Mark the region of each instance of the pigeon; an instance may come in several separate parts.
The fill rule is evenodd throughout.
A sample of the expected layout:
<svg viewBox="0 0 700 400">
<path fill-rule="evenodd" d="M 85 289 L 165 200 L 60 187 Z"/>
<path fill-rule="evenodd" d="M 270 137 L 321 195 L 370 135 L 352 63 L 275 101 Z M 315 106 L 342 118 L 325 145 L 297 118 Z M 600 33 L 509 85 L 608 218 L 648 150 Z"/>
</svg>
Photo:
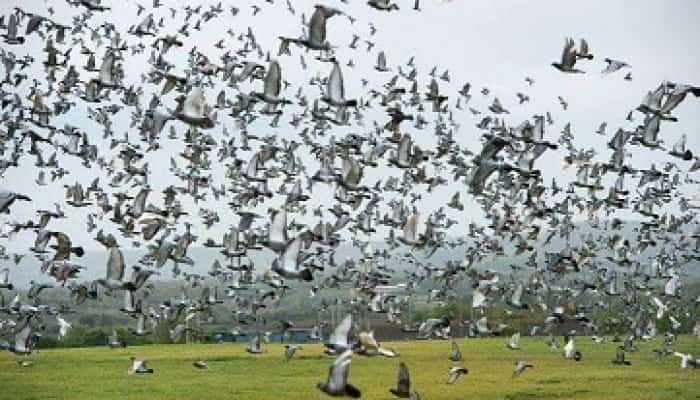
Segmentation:
<svg viewBox="0 0 700 400">
<path fill-rule="evenodd" d="M 533 368 L 535 367 L 531 364 L 527 363 L 526 361 L 518 360 L 519 361 L 515 361 L 514 366 L 513 373 L 512 377 L 515 378 L 519 377 L 527 368 Z"/>
<path fill-rule="evenodd" d="M 325 102 L 333 106 L 340 107 L 356 107 L 358 104 L 357 100 L 352 99 L 350 100 L 345 98 L 345 91 L 342 73 L 338 61 L 333 58 L 333 68 L 328 79 L 326 94 L 322 99 Z"/>
<path fill-rule="evenodd" d="M 700 362 L 694 358 L 689 354 L 675 351 L 673 355 L 680 358 L 680 366 L 682 369 L 686 369 L 690 368 L 694 369 L 700 367 Z"/>
<path fill-rule="evenodd" d="M 607 64 L 605 69 L 602 72 L 602 74 L 609 74 L 617 71 L 623 68 L 628 68 L 631 66 L 625 62 L 612 59 L 608 58 L 603 59 Z"/>
<path fill-rule="evenodd" d="M 260 354 L 264 352 L 264 350 L 262 346 L 262 336 L 260 332 L 257 332 L 257 333 L 253 335 L 246 349 L 247 352 L 253 354 Z"/>
<path fill-rule="evenodd" d="M 448 377 L 447 384 L 451 385 L 455 383 L 460 376 L 468 374 L 468 370 L 466 368 L 459 366 L 454 366 L 449 369 L 448 373 Z"/>
<path fill-rule="evenodd" d="M 192 363 L 192 364 L 196 369 L 207 370 L 209 369 L 208 363 L 206 361 L 202 360 L 198 360 Z"/>
<path fill-rule="evenodd" d="M 348 337 L 352 324 L 352 315 L 347 315 L 338 325 L 324 344 L 327 354 L 339 354 L 344 352 L 351 347 L 350 345 Z"/>
<path fill-rule="evenodd" d="M 374 331 L 370 331 L 368 332 L 361 332 L 358 336 L 359 348 L 355 348 L 355 353 L 369 356 L 376 355 L 381 355 L 390 358 L 396 357 L 397 353 L 392 350 L 384 348 L 378 343 L 374 337 Z"/>
<path fill-rule="evenodd" d="M 124 275 L 125 263 L 123 253 L 117 245 L 108 247 L 108 254 L 106 278 L 100 278 L 95 281 L 106 288 L 113 290 L 135 290 L 136 288 L 132 282 L 126 281 L 127 282 L 122 281 Z"/>
<path fill-rule="evenodd" d="M 399 366 L 397 382 L 396 388 L 389 389 L 390 393 L 397 397 L 402 398 L 410 398 L 412 392 L 409 372 L 408 368 L 404 362 L 400 362 Z"/>
<path fill-rule="evenodd" d="M 289 362 L 298 350 L 301 350 L 302 348 L 301 346 L 293 345 L 288 345 L 290 344 L 286 345 L 285 346 L 284 358 L 285 362 Z"/>
<path fill-rule="evenodd" d="M 9 268 L 2 268 L 4 269 L 0 270 L 0 276 L 3 278 L 0 278 L 0 289 L 14 290 L 14 286 L 10 281 L 9 276 L 9 272 L 10 272 Z M 31 298 L 35 296 L 27 296 Z"/>
<path fill-rule="evenodd" d="M 282 42 L 288 42 L 303 46 L 312 50 L 327 51 L 331 51 L 331 45 L 326 39 L 326 25 L 328 19 L 336 15 L 342 14 L 343 13 L 339 10 L 316 4 L 314 13 L 309 21 L 308 32 L 308 36 L 302 39 L 281 37 Z"/>
<path fill-rule="evenodd" d="M 517 332 L 516 333 L 512 335 L 508 344 L 507 343 L 507 347 L 511 350 L 519 350 L 520 348 L 520 334 L 521 333 Z"/>
<path fill-rule="evenodd" d="M 328 377 L 325 382 L 319 382 L 317 385 L 318 389 L 327 394 L 334 397 L 345 396 L 355 398 L 361 397 L 361 391 L 348 382 L 350 365 L 352 358 L 353 351 L 349 349 L 339 354 L 329 369 Z"/>
<path fill-rule="evenodd" d="M 577 351 L 575 347 L 573 336 L 567 338 L 567 342 L 563 349 L 563 355 L 565 359 L 572 359 L 578 362 L 583 358 L 581 352 Z"/>
<path fill-rule="evenodd" d="M 457 362 L 462 360 L 462 355 L 458 345 L 457 345 L 456 341 L 452 340 L 451 345 L 451 350 L 448 356 L 448 360 L 455 362 Z"/>
<path fill-rule="evenodd" d="M 555 62 L 551 64 L 555 68 L 562 72 L 569 73 L 583 73 L 585 72 L 574 67 L 577 61 L 578 56 L 573 39 L 567 38 L 562 52 L 561 59 L 559 62 Z"/>
<path fill-rule="evenodd" d="M 272 270 L 284 278 L 291 279 L 297 279 L 305 281 L 313 281 L 313 276 L 311 271 L 309 268 L 305 268 L 299 265 L 302 257 L 300 254 L 301 246 L 301 238 L 297 237 L 290 241 L 285 248 L 281 256 L 273 261 L 272 266 Z"/>
<path fill-rule="evenodd" d="M 368 0 L 367 4 L 371 6 L 373 8 L 382 11 L 386 11 L 399 10 L 398 4 L 394 3 L 393 3 L 389 0 Z"/>
<path fill-rule="evenodd" d="M 612 364 L 617 365 L 624 365 L 628 366 L 631 365 L 631 362 L 625 359 L 625 351 L 623 346 L 618 346 L 615 359 L 611 361 Z"/>
<path fill-rule="evenodd" d="M 154 373 L 154 369 L 147 367 L 147 359 L 140 360 L 133 356 L 129 359 L 131 360 L 131 365 L 127 373 L 131 375 L 136 374 L 150 374 Z"/>
<path fill-rule="evenodd" d="M 12 192 L 5 189 L 0 189 L 0 213 L 10 214 L 10 207 L 17 201 L 33 201 L 29 196 L 19 193 Z"/>
<path fill-rule="evenodd" d="M 63 319 L 60 315 L 57 315 L 56 318 L 59 325 L 59 330 L 58 339 L 60 340 L 64 338 L 68 333 L 72 326 L 72 324 Z"/>
<path fill-rule="evenodd" d="M 399 0 L 370 0 L 364 4 L 320 5 L 299 14 L 292 0 L 252 2 L 249 15 L 237 7 L 213 4 L 164 7 L 161 0 L 134 5 L 96 0 L 72 0 L 66 9 L 46 7 L 46 15 L 15 8 L 0 17 L 2 79 L 0 142 L 0 176 L 8 178 L 0 196 L 0 260 L 1 348 L 23 356 L 34 352 L 42 333 L 57 332 L 61 341 L 80 337 L 86 308 L 104 311 L 112 332 L 105 344 L 114 349 L 125 347 L 126 331 L 137 337 L 165 334 L 173 342 L 199 337 L 216 326 L 233 322 L 232 334 L 246 333 L 251 362 L 260 357 L 272 335 L 288 340 L 297 321 L 289 310 L 300 305 L 317 321 L 310 337 L 337 359 L 336 371 L 323 386 L 330 395 L 356 395 L 346 378 L 351 355 L 400 357 L 375 337 L 380 319 L 406 337 L 451 340 L 450 363 L 465 362 L 452 332 L 452 307 L 460 288 L 470 287 L 472 312 L 465 323 L 468 337 L 497 336 L 533 316 L 530 335 L 549 334 L 544 343 L 570 361 L 583 359 L 573 340 L 581 330 L 597 345 L 605 346 L 605 332 L 625 332 L 613 365 L 628 365 L 624 353 L 636 351 L 634 340 L 660 340 L 657 358 L 672 354 L 677 336 L 694 328 L 687 320 L 700 300 L 691 297 L 700 236 L 697 220 L 700 161 L 681 103 L 699 99 L 700 86 L 671 80 L 656 83 L 639 102 L 592 128 L 578 121 L 579 94 L 533 91 L 535 80 L 527 76 L 509 91 L 494 81 L 487 86 L 456 76 L 452 65 L 420 60 L 421 48 L 404 63 L 391 63 L 393 23 L 379 23 L 386 18 L 412 20 Z M 586 39 L 566 38 L 559 59 L 536 80 L 544 89 L 558 83 L 580 84 L 594 55 Z M 633 80 L 629 63 L 607 57 L 602 75 L 619 73 L 620 82 Z M 400 363 L 395 397 L 420 398 L 408 381 L 406 364 Z M 416 303 L 449 311 L 414 324 Z M 300 33 L 270 42 L 290 20 Z M 536 100 L 557 108 L 530 114 L 523 108 Z M 283 319 L 279 332 L 265 331 L 270 317 Z M 96 255 L 106 257 L 106 271 L 89 266 Z M 509 269 L 488 270 L 493 259 L 508 260 Z M 461 135 L 473 116 L 478 136 Z M 164 293 L 159 278 L 171 281 L 178 293 Z M 520 332 L 507 341 L 508 350 L 520 349 Z M 288 363 L 300 346 L 287 344 L 284 358 Z M 561 351 L 554 333 L 569 330 Z M 602 79 L 600 90 L 614 89 L 615 82 Z M 530 364 L 517 361 L 515 378 Z M 483 216 L 468 224 L 458 223 L 475 213 Z M 683 355 L 685 367 L 696 364 L 691 355 Z M 90 236 L 105 249 L 91 250 Z M 202 251 L 213 259 L 201 268 Z M 22 281 L 35 272 L 47 278 Z M 469 195 L 449 186 L 464 185 Z M 606 140 L 608 126 L 619 126 Z"/>
<path fill-rule="evenodd" d="M 30 314 L 24 318 L 20 325 L 16 327 L 13 342 L 0 342 L 0 349 L 5 349 L 18 355 L 27 355 L 32 353 L 37 343 L 40 334 L 36 332 L 35 319 L 36 317 Z"/>
<path fill-rule="evenodd" d="M 117 333 L 115 329 L 113 329 L 111 334 L 108 338 L 108 343 L 107 343 L 110 348 L 121 348 L 126 347 L 126 343 L 124 341 L 120 340 Z"/>
</svg>

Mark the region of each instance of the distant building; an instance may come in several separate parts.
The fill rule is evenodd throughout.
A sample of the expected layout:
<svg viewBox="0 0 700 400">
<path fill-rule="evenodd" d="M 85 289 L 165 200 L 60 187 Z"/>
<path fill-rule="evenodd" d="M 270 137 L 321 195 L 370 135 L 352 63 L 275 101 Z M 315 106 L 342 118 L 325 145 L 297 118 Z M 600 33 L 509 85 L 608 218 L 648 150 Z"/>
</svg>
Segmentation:
<svg viewBox="0 0 700 400">
<path fill-rule="evenodd" d="M 291 343 L 304 343 L 315 342 L 311 338 L 312 329 L 306 328 L 292 328 L 287 330 L 284 337 L 280 339 L 284 342 Z"/>
<path fill-rule="evenodd" d="M 311 338 L 312 329 L 308 328 L 292 328 L 287 330 L 283 336 L 281 332 L 275 332 L 266 337 L 272 343 L 306 343 L 315 342 Z M 214 343 L 239 342 L 246 343 L 251 340 L 256 333 L 252 331 L 235 334 L 231 332 L 226 331 L 222 332 L 215 332 L 210 335 L 210 341 Z"/>
</svg>

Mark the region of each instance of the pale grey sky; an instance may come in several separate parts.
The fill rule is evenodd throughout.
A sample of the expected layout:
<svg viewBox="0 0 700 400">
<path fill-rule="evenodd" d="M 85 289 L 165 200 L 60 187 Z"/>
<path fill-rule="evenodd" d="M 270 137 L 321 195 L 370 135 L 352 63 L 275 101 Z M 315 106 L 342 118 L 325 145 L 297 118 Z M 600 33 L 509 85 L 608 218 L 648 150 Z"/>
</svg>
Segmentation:
<svg viewBox="0 0 700 400">
<path fill-rule="evenodd" d="M 601 160 L 609 157 L 605 139 L 593 133 L 601 122 L 608 121 L 608 136 L 620 127 L 631 129 L 643 119 L 638 113 L 633 124 L 624 120 L 629 110 L 637 106 L 646 92 L 665 80 L 700 85 L 700 54 L 697 50 L 699 2 L 694 0 L 674 1 L 586 1 L 582 2 L 505 0 L 477 2 L 455 0 L 448 2 L 422 0 L 423 13 L 411 10 L 414 1 L 397 1 L 403 10 L 386 14 L 369 8 L 364 1 L 327 0 L 320 3 L 342 9 L 357 19 L 353 25 L 344 17 L 335 17 L 328 22 L 328 39 L 336 48 L 336 56 L 345 63 L 352 57 L 357 67 L 343 69 L 348 97 L 367 97 L 367 88 L 386 82 L 396 71 L 396 67 L 415 55 L 421 93 L 428 83 L 427 73 L 437 64 L 439 73 L 449 68 L 452 84 L 440 81 L 442 91 L 449 95 L 451 105 L 457 100 L 457 90 L 466 82 L 473 84 L 471 105 L 484 111 L 496 95 L 511 112 L 505 119 L 512 126 L 534 115 L 551 111 L 556 124 L 547 128 L 546 137 L 554 141 L 565 123 L 571 122 L 577 148 L 596 148 Z M 289 14 L 282 0 L 276 0 L 274 5 L 261 1 L 236 1 L 241 13 L 234 17 L 227 11 L 187 38 L 185 48 L 171 50 L 166 59 L 183 69 L 186 53 L 193 43 L 215 62 L 223 52 L 212 45 L 225 37 L 227 28 L 242 34 L 251 25 L 262 47 L 276 53 L 279 35 L 296 36 L 301 32 L 301 12 L 309 17 L 316 1 L 293 1 L 297 15 Z M 31 159 L 25 158 L 21 167 L 7 172 L 0 185 L 33 195 L 34 203 L 14 205 L 11 220 L 35 218 L 35 210 L 49 207 L 64 195 L 62 185 L 99 176 L 106 182 L 103 172 L 83 169 L 76 160 L 60 155 L 61 163 L 72 172 L 60 183 L 38 188 L 32 181 L 38 175 Z M 689 98 L 674 112 L 680 122 L 663 124 L 661 136 L 670 147 L 684 132 L 688 135 L 688 147 L 700 153 L 700 117 L 697 99 Z M 300 49 L 292 48 L 292 56 L 279 57 L 284 77 L 295 85 L 283 94 L 291 98 L 299 85 L 305 85 L 308 99 L 320 97 L 318 91 L 305 84 L 312 76 L 328 76 L 330 65 L 314 61 L 312 53 L 304 54 L 310 69 L 302 71 L 299 64 Z M 586 75 L 561 74 L 549 65 L 558 59 L 566 36 L 587 39 L 596 58 L 581 65 Z M 182 141 L 165 141 L 162 149 L 146 156 L 153 172 L 150 182 L 156 192 L 175 181 L 166 170 L 170 157 L 183 149 Z M 423 199 L 424 216 L 459 189 L 468 211 L 449 215 L 465 222 L 482 216 L 463 185 L 452 184 Z M 102 1 L 114 8 L 113 12 L 94 16 L 91 25 L 104 18 L 115 24 L 130 44 L 138 39 L 126 34 L 128 26 L 139 21 L 135 16 L 136 1 Z M 8 14 L 17 4 L 26 10 L 46 15 L 45 3 L 56 9 L 55 20 L 68 25 L 78 9 L 67 7 L 64 1 L 8 1 L 0 2 L 0 14 Z M 88 248 L 99 247 L 84 231 L 85 210 L 71 210 L 69 219 L 51 222 L 50 229 L 68 232 L 77 243 Z M 473 116 L 465 109 L 454 114 L 460 126 L 456 140 L 477 153 L 481 132 L 474 126 L 483 116 Z M 80 107 L 68 115 L 54 118 L 51 122 L 59 127 L 68 122 L 80 128 L 104 148 L 100 127 L 85 117 Z M 546 153 L 535 165 L 543 170 L 546 183 L 553 177 L 567 181 L 572 180 L 575 170 L 561 171 L 563 151 Z M 634 166 L 642 167 L 670 160 L 666 154 L 628 146 Z M 219 207 L 222 222 L 208 234 L 196 226 L 199 237 L 218 236 L 237 220 L 223 202 L 206 206 Z M 631 63 L 632 82 L 622 80 L 625 71 L 602 77 L 605 56 Z M 125 59 L 126 83 L 139 83 L 138 75 L 146 69 L 145 54 Z M 40 62 L 44 59 L 41 40 L 34 34 L 25 46 L 2 46 L 21 55 L 28 52 Z M 277 130 L 266 126 L 267 117 L 251 127 L 256 134 L 275 133 L 282 137 L 295 138 L 291 128 L 282 122 Z M 372 129 L 372 120 L 386 121 L 382 112 L 367 112 L 366 126 L 338 129 L 337 138 L 347 132 L 366 132 Z M 418 131 L 407 126 L 403 129 L 419 143 L 434 144 L 432 128 Z M 392 72 L 383 74 L 372 70 L 378 50 L 385 50 Z M 128 130 L 129 110 L 125 110 L 112 122 L 119 138 Z M 26 249 L 34 236 L 27 232 L 8 245 L 17 252 Z M 168 17 L 167 5 L 216 4 L 212 1 L 161 1 L 166 5 L 155 12 Z M 315 189 L 311 204 L 324 204 L 329 193 Z M 173 33 L 181 26 L 181 13 L 175 25 L 167 21 L 161 33 Z M 371 185 L 386 171 L 381 168 L 367 174 L 366 183 Z M 347 49 L 354 32 L 362 37 L 358 51 Z M 520 107 L 515 92 L 526 92 L 533 101 Z M 72 51 L 71 63 L 81 66 L 85 63 L 77 48 Z M 195 223 L 198 206 L 183 200 Z M 233 120 L 220 114 L 219 120 L 235 133 Z M 371 53 L 364 52 L 364 38 L 377 43 Z M 40 81 L 46 75 L 39 63 L 32 72 Z M 557 98 L 560 94 L 569 102 L 569 109 L 563 112 Z M 260 90 L 261 82 L 242 86 L 243 91 Z M 173 93 L 163 99 L 165 107 L 174 108 Z M 258 4 L 262 11 L 252 18 L 250 4 Z M 233 52 L 240 43 L 228 37 L 226 43 Z M 369 37 L 368 21 L 378 28 L 376 35 Z M 452 228 L 452 235 L 465 231 L 466 223 Z M 159 86 L 146 88 L 145 103 Z M 158 205 L 163 201 L 155 191 L 149 199 Z M 207 92 L 212 103 L 221 86 Z M 360 78 L 370 79 L 370 87 L 361 88 Z M 485 98 L 478 91 L 487 86 L 492 92 Z M 523 77 L 532 77 L 537 82 L 529 88 Z M 186 126 L 174 123 L 181 138 Z M 109 231 L 115 231 L 109 222 L 99 225 Z M 211 132 L 218 138 L 221 124 Z M 218 178 L 222 177 L 221 169 L 211 172 Z M 274 201 L 257 210 L 263 213 Z M 234 96 L 236 91 L 227 90 L 228 97 Z"/>
</svg>

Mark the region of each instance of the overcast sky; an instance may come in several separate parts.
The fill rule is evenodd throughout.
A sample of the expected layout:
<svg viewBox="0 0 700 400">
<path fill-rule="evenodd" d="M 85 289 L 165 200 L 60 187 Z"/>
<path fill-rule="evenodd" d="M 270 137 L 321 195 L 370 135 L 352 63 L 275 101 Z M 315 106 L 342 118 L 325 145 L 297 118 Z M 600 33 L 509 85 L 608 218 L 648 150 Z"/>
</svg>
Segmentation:
<svg viewBox="0 0 700 400">
<path fill-rule="evenodd" d="M 407 59 L 414 56 L 422 92 L 428 83 L 427 73 L 436 65 L 439 73 L 448 68 L 452 83 L 439 82 L 453 105 L 459 88 L 468 81 L 473 85 L 471 105 L 484 111 L 495 95 L 511 113 L 505 120 L 512 125 L 550 110 L 557 124 L 547 127 L 546 138 L 555 141 L 564 123 L 571 122 L 577 148 L 596 148 L 602 160 L 608 160 L 607 140 L 618 127 L 631 129 L 643 119 L 638 113 L 634 122 L 624 121 L 629 110 L 637 106 L 646 92 L 655 89 L 663 80 L 700 85 L 700 53 L 698 49 L 700 2 L 694 0 L 676 1 L 515 1 L 422 1 L 423 12 L 412 11 L 413 0 L 399 0 L 400 12 L 384 13 L 369 8 L 365 1 L 349 0 L 347 4 L 331 0 L 320 3 L 340 8 L 357 19 L 353 25 L 344 17 L 335 17 L 328 22 L 328 39 L 336 48 L 337 57 L 344 63 L 353 58 L 356 68 L 343 67 L 347 97 L 367 97 L 367 89 L 360 86 L 360 78 L 370 79 L 370 87 L 385 83 Z M 184 57 L 193 43 L 215 63 L 223 52 L 212 45 L 224 38 L 228 50 L 235 50 L 240 43 L 225 35 L 228 28 L 242 34 L 251 25 L 262 47 L 276 54 L 279 36 L 298 36 L 301 31 L 301 12 L 309 17 L 316 1 L 293 1 L 297 15 L 289 14 L 282 0 L 272 5 L 264 1 L 235 1 L 241 12 L 234 18 L 227 10 L 218 18 L 205 25 L 200 33 L 193 30 L 182 51 L 172 50 L 166 58 L 184 70 Z M 32 158 L 24 157 L 21 167 L 6 172 L 1 186 L 32 195 L 34 203 L 14 206 L 11 220 L 34 218 L 36 209 L 47 208 L 64 195 L 61 185 L 39 187 L 32 182 L 37 174 Z M 688 147 L 700 153 L 700 102 L 690 97 L 674 112 L 680 122 L 662 124 L 661 137 L 669 147 L 685 132 L 688 136 Z M 588 72 L 583 75 L 562 74 L 549 65 L 559 58 L 565 37 L 586 38 L 596 59 L 580 65 Z M 292 48 L 293 55 L 280 57 L 284 77 L 295 85 L 284 93 L 289 98 L 313 76 L 328 76 L 330 65 L 314 61 L 312 53 L 304 54 L 310 69 L 303 71 L 299 65 L 300 49 Z M 176 183 L 166 170 L 170 157 L 183 149 L 182 141 L 165 142 L 162 150 L 146 156 L 153 172 L 150 186 L 161 191 L 165 183 Z M 139 40 L 126 33 L 128 26 L 144 17 L 135 17 L 136 1 L 102 1 L 113 8 L 113 12 L 94 16 L 91 26 L 104 18 L 114 23 L 130 44 Z M 0 1 L 0 14 L 8 15 L 16 4 L 28 11 L 47 15 L 45 3 L 55 8 L 54 20 L 68 25 L 78 9 L 67 7 L 64 1 Z M 99 247 L 84 230 L 85 210 L 69 211 L 69 219 L 51 222 L 50 229 L 68 232 L 76 242 L 88 248 Z M 461 191 L 468 211 L 454 216 L 465 222 L 481 215 L 463 186 L 451 185 L 424 199 L 425 214 L 436 204 L 444 204 L 455 191 Z M 478 153 L 480 132 L 474 126 L 482 116 L 472 116 L 465 108 L 454 115 L 459 124 L 458 141 Z M 102 128 L 85 117 L 84 108 L 77 107 L 72 113 L 51 120 L 59 128 L 67 122 L 84 130 L 98 144 Z M 543 170 L 546 183 L 553 178 L 571 180 L 574 170 L 562 171 L 562 151 L 545 155 L 535 166 Z M 62 183 L 88 182 L 104 173 L 83 168 L 75 160 L 61 157 L 62 164 L 72 172 Z M 666 154 L 628 146 L 635 166 L 642 167 L 670 160 Z M 138 75 L 146 70 L 145 54 L 125 59 L 126 82 L 139 83 Z M 43 62 L 42 41 L 34 34 L 25 46 L 2 46 L 20 55 L 28 53 Z M 627 61 L 633 68 L 602 77 L 605 57 Z M 372 70 L 378 50 L 385 50 L 392 72 L 383 75 Z M 260 123 L 251 129 L 294 139 L 292 129 L 284 123 L 277 130 Z M 216 236 L 227 229 L 236 219 L 221 209 L 222 224 L 200 237 Z M 114 122 L 118 138 L 128 129 L 130 110 L 123 111 Z M 383 122 L 382 112 L 369 113 L 365 128 L 342 129 L 337 133 L 370 131 L 372 118 Z M 405 127 L 418 143 L 431 143 L 432 129 L 418 131 Z M 9 246 L 17 252 L 27 248 L 34 235 L 24 235 Z M 174 24 L 167 19 L 161 33 L 174 33 L 181 25 L 182 11 Z M 608 122 L 608 137 L 603 138 L 593 133 L 603 120 Z M 347 49 L 354 32 L 363 37 L 358 50 Z M 533 101 L 520 107 L 515 92 L 527 93 Z M 161 0 L 166 6 L 217 2 L 177 1 Z M 82 66 L 84 61 L 77 48 L 72 51 L 71 63 Z M 37 64 L 31 76 L 43 81 L 46 72 Z M 327 198 L 315 191 L 311 204 L 322 204 Z M 563 96 L 569 104 L 567 112 L 562 110 L 556 96 Z M 262 11 L 253 19 L 249 5 L 258 4 Z M 370 185 L 383 173 L 380 169 L 366 178 Z M 371 52 L 365 52 L 365 38 L 377 44 Z M 173 94 L 163 100 L 166 107 L 174 109 Z M 231 117 L 221 117 L 220 121 L 234 131 Z M 311 99 L 319 97 L 316 89 L 307 88 L 307 96 Z M 262 83 L 256 82 L 243 90 L 261 90 Z M 182 200 L 196 218 L 197 206 Z M 453 228 L 452 235 L 465 231 L 466 223 Z M 369 37 L 369 21 L 377 27 L 377 34 Z M 221 86 L 207 92 L 212 103 Z M 155 12 L 158 16 L 170 15 L 165 6 Z M 492 94 L 483 97 L 478 91 L 487 86 Z M 150 92 L 161 87 L 149 87 L 143 102 L 150 100 Z M 626 71 L 632 72 L 633 81 L 622 80 Z M 162 203 L 159 193 L 150 198 L 157 205 Z M 523 80 L 527 75 L 536 81 L 532 87 Z M 223 124 L 212 130 L 215 137 L 220 134 Z M 181 134 L 186 128 L 177 122 L 176 128 Z M 18 90 L 27 93 L 27 85 Z"/>
</svg>

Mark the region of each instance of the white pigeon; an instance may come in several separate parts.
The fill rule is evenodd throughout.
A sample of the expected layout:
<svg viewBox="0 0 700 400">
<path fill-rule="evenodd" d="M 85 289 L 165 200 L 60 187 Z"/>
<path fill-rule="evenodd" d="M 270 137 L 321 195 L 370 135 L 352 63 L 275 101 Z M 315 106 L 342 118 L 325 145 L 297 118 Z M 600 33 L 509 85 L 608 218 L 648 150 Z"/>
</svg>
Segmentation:
<svg viewBox="0 0 700 400">
<path fill-rule="evenodd" d="M 155 371 L 151 368 L 148 368 L 147 364 L 147 360 L 139 360 L 134 357 L 130 357 L 131 365 L 127 373 L 131 375 L 134 374 L 152 373 Z"/>
<path fill-rule="evenodd" d="M 665 283 L 664 290 L 664 295 L 672 297 L 677 297 L 679 289 L 680 289 L 681 283 L 680 279 L 678 275 L 674 275 Z"/>
<path fill-rule="evenodd" d="M 348 335 L 352 325 L 352 315 L 348 314 L 335 329 L 326 343 L 323 344 L 327 347 L 326 353 L 331 354 L 339 354 L 350 348 L 348 339 Z"/>
<path fill-rule="evenodd" d="M 59 315 L 57 315 L 56 318 L 59 325 L 59 332 L 58 336 L 59 340 L 63 339 L 67 334 L 72 326 L 72 324 L 71 324 L 64 319 Z"/>
<path fill-rule="evenodd" d="M 607 64 L 606 68 L 602 71 L 602 74 L 609 74 L 617 71 L 623 68 L 630 67 L 630 65 L 623 61 L 616 60 L 608 58 L 603 59 Z"/>
<path fill-rule="evenodd" d="M 570 337 L 567 342 L 563 349 L 563 354 L 564 358 L 569 359 L 573 359 L 575 356 L 576 352 L 575 345 L 573 337 Z"/>
<path fill-rule="evenodd" d="M 681 363 L 680 367 L 683 369 L 692 368 L 698 368 L 700 365 L 700 363 L 689 354 L 682 353 L 678 352 L 674 352 L 673 355 L 680 358 L 681 359 Z"/>
<path fill-rule="evenodd" d="M 520 340 L 520 334 L 521 333 L 517 332 L 516 333 L 512 335 L 508 344 L 507 345 L 508 348 L 512 350 L 519 350 L 520 348 L 519 344 Z"/>
<path fill-rule="evenodd" d="M 656 307 L 657 307 L 656 318 L 659 319 L 663 318 L 664 315 L 668 308 L 668 306 L 661 301 L 658 297 L 654 296 L 651 300 Z"/>
<path fill-rule="evenodd" d="M 361 347 L 358 353 L 369 356 L 378 355 L 382 355 L 389 358 L 396 357 L 397 353 L 392 350 L 381 347 L 381 345 L 377 341 L 374 336 L 374 331 L 370 331 L 368 332 L 362 332 L 358 335 L 359 337 L 359 342 Z"/>
<path fill-rule="evenodd" d="M 472 299 L 472 308 L 482 308 L 487 306 L 487 299 L 485 295 L 477 288 L 473 290 Z"/>
</svg>

